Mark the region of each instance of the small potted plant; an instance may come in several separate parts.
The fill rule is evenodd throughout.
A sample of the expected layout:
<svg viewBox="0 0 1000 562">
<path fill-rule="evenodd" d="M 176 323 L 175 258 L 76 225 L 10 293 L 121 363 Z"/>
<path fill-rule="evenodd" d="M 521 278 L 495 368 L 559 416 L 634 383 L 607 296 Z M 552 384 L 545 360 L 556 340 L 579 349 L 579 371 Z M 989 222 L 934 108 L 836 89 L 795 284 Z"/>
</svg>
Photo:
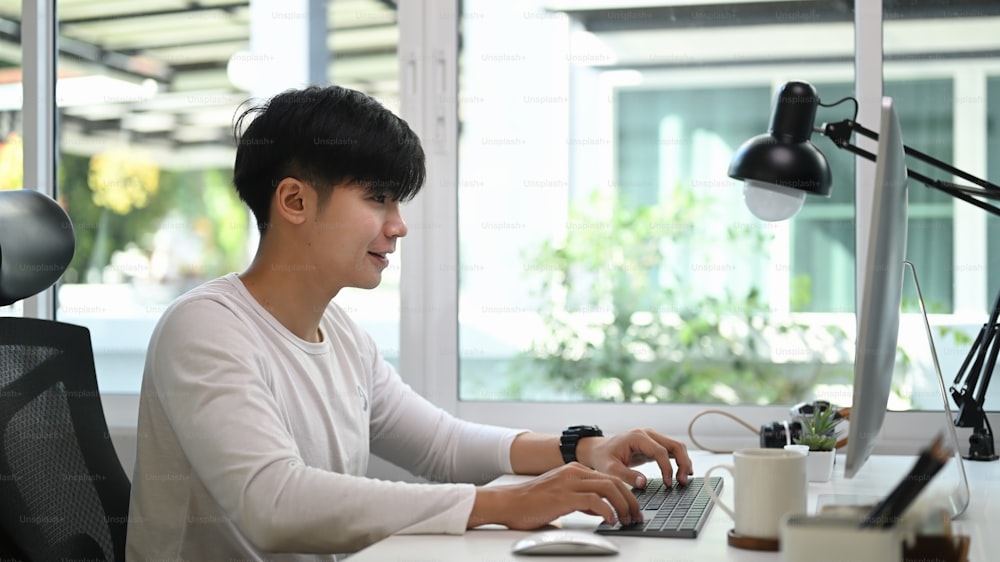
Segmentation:
<svg viewBox="0 0 1000 562">
<path fill-rule="evenodd" d="M 805 415 L 800 415 L 798 420 L 801 424 L 802 430 L 795 443 L 809 447 L 809 452 L 807 458 L 807 476 L 809 481 L 816 482 L 828 482 L 832 476 L 836 446 L 841 433 L 837 427 L 843 419 L 834 407 L 824 404 L 814 403 L 812 413 Z"/>
</svg>

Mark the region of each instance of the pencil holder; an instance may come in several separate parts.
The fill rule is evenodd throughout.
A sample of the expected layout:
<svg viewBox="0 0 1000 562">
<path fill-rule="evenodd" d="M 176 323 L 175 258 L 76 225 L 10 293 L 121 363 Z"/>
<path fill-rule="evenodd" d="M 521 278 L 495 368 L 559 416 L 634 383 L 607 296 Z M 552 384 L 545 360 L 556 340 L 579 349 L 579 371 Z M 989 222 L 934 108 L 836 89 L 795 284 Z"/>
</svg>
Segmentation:
<svg viewBox="0 0 1000 562">
<path fill-rule="evenodd" d="M 812 562 L 874 562 L 901 561 L 903 557 L 903 544 L 904 538 L 900 532 L 893 528 L 860 528 L 860 519 L 855 517 L 790 515 L 782 521 L 780 533 L 781 559 L 787 562 L 799 562 L 805 560 Z"/>
</svg>

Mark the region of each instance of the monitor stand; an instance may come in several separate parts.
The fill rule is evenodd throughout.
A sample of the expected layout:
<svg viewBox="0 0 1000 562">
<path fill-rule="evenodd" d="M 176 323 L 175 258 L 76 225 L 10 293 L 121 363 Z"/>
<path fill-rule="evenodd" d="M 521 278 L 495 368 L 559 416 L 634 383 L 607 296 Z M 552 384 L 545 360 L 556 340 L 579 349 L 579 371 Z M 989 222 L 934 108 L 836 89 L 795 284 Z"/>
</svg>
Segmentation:
<svg viewBox="0 0 1000 562">
<path fill-rule="evenodd" d="M 946 439 L 954 452 L 955 461 L 958 467 L 959 481 L 948 497 L 950 513 L 953 519 L 959 516 L 968 508 L 970 500 L 970 491 L 958 437 L 955 427 L 954 418 L 949 403 L 948 394 L 936 351 L 932 332 L 914 264 L 908 260 L 903 262 L 910 270 L 916 290 L 934 368 L 939 386 L 947 429 Z"/>
</svg>

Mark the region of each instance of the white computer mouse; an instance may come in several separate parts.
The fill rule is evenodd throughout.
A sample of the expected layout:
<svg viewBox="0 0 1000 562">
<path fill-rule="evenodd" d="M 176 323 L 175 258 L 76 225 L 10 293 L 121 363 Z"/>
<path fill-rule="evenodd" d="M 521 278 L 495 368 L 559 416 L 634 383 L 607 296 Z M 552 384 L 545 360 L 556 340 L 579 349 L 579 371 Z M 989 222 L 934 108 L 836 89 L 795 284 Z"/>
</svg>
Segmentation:
<svg viewBox="0 0 1000 562">
<path fill-rule="evenodd" d="M 534 533 L 515 542 L 512 548 L 513 554 L 532 555 L 608 555 L 617 554 L 619 550 L 618 546 L 608 538 L 589 531 L 565 529 L 555 529 Z"/>
</svg>

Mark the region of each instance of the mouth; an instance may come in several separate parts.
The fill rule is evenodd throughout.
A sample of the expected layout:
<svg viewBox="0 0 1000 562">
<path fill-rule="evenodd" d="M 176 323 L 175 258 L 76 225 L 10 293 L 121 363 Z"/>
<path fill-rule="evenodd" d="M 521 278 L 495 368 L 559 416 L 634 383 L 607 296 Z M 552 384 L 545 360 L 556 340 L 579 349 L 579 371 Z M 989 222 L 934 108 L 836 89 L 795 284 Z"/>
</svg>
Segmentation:
<svg viewBox="0 0 1000 562">
<path fill-rule="evenodd" d="M 367 254 L 375 259 L 377 263 L 384 267 L 388 266 L 389 261 L 388 258 L 388 252 L 373 252 L 369 251 Z"/>
</svg>

